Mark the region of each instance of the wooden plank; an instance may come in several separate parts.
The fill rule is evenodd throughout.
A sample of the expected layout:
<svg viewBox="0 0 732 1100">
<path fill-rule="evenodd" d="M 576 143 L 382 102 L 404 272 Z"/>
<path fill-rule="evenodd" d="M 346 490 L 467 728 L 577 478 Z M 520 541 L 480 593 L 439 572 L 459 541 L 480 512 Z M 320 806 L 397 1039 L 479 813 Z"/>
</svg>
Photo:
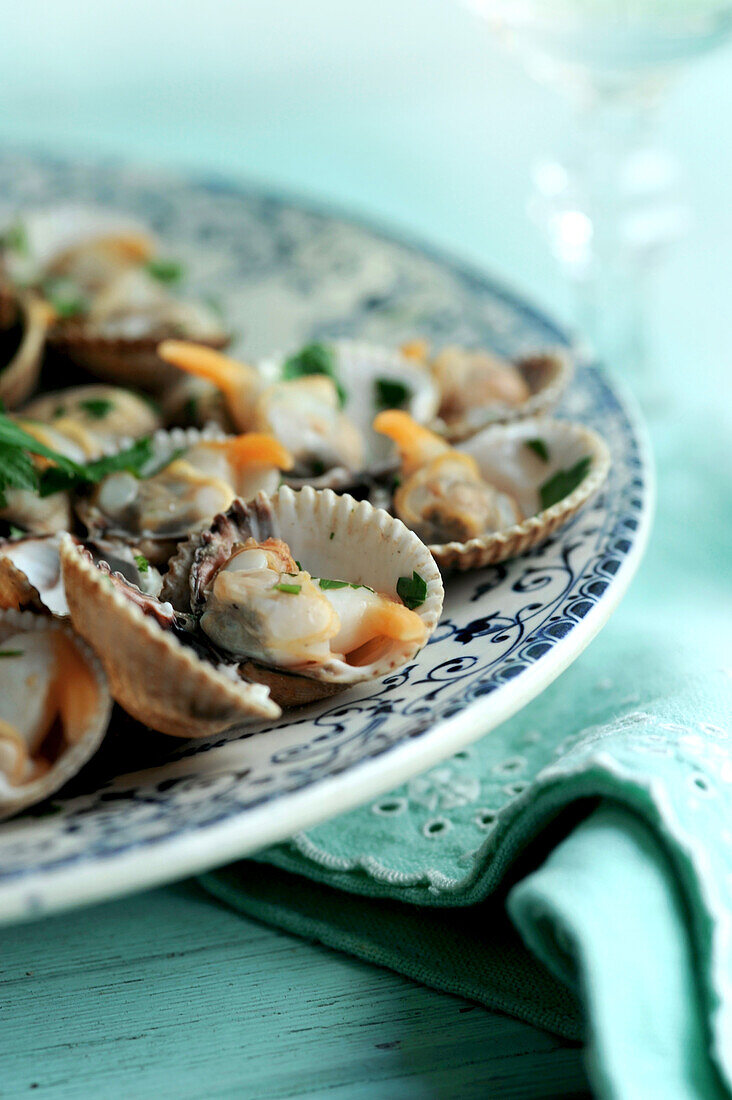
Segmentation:
<svg viewBox="0 0 732 1100">
<path fill-rule="evenodd" d="M 580 1052 L 543 1032 L 330 951 L 300 941 L 242 918 L 213 902 L 193 884 L 184 884 L 3 932 L 2 961 L 3 1071 L 0 1087 L 1 1097 L 32 1095 L 56 1099 L 111 1096 L 244 1097 L 248 1100 L 282 1100 L 299 1097 L 311 1100 L 420 1100 L 436 1097 L 525 1099 L 580 1095 L 586 1088 Z"/>
</svg>

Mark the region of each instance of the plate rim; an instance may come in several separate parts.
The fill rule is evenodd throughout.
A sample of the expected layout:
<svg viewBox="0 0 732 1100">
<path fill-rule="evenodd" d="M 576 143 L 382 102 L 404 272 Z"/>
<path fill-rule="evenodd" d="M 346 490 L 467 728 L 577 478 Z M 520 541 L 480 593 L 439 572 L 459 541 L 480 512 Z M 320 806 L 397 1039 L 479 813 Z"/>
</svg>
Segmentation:
<svg viewBox="0 0 732 1100">
<path fill-rule="evenodd" d="M 635 538 L 608 591 L 571 630 L 539 660 L 503 686 L 500 693 L 474 701 L 454 716 L 440 720 L 415 740 L 409 739 L 375 758 L 365 760 L 336 775 L 323 778 L 302 790 L 286 794 L 227 819 L 161 840 L 159 844 L 136 848 L 95 860 L 22 876 L 0 885 L 0 925 L 31 920 L 90 904 L 114 900 L 135 892 L 159 886 L 241 859 L 378 797 L 491 732 L 533 700 L 576 660 L 609 620 L 631 584 L 644 555 L 652 529 L 656 495 L 656 473 L 647 428 L 636 402 L 616 376 L 602 367 L 601 372 L 621 404 L 635 438 L 645 479 L 645 500 Z M 517 291 L 469 261 L 411 236 L 326 204 L 272 190 L 183 174 L 174 177 L 180 184 L 209 191 L 225 186 L 234 195 L 257 196 L 294 205 L 315 215 L 363 228 L 386 243 L 401 245 L 477 283 L 523 315 L 528 315 L 556 334 L 572 354 L 578 354 L 579 341 Z"/>
</svg>

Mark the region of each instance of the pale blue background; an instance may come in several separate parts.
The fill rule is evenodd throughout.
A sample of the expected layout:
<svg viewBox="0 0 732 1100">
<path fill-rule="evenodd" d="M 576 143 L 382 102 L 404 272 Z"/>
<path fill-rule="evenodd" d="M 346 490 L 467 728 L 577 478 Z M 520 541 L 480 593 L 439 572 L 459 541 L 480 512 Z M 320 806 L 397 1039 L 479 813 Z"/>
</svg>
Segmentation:
<svg viewBox="0 0 732 1100">
<path fill-rule="evenodd" d="M 0 0 L 1 142 L 75 154 L 123 156 L 154 164 L 233 173 L 333 202 L 398 227 L 491 269 L 562 316 L 568 314 L 568 297 L 537 232 L 523 214 L 530 162 L 569 129 L 569 112 L 557 98 L 531 83 L 460 6 L 445 0 L 249 0 L 224 2 Z M 517 1083 L 507 1067 L 513 1055 L 532 1050 L 530 1081 L 514 1095 L 548 1096 L 582 1087 L 576 1057 L 551 1040 L 474 1010 L 462 1016 L 459 1001 L 257 927 L 180 887 L 1 934 L 0 977 L 5 1023 L 3 1095 L 22 1095 L 35 1082 L 40 1096 L 119 1095 L 234 1096 L 423 1097 L 488 1095 L 490 1079 Z M 728 185 L 732 167 L 732 58 L 729 52 L 707 59 L 685 75 L 662 114 L 666 142 L 686 163 L 687 189 L 698 215 L 693 233 L 677 246 L 658 282 L 652 319 L 662 379 L 698 395 L 690 404 L 718 410 L 732 355 L 732 210 Z M 690 531 L 689 562 L 693 564 L 694 516 L 682 517 Z"/>
</svg>

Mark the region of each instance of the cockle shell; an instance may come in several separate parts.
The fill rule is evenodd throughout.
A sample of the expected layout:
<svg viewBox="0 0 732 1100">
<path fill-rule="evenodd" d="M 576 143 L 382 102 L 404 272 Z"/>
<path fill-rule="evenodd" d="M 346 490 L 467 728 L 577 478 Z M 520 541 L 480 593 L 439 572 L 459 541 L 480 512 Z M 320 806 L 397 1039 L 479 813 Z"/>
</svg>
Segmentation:
<svg viewBox="0 0 732 1100">
<path fill-rule="evenodd" d="M 58 705 L 62 732 L 31 752 L 28 762 L 35 761 L 35 776 L 13 782 L 8 770 L 19 763 L 11 728 L 5 729 L 13 702 L 8 687 L 0 695 L 0 778 L 0 817 L 6 817 L 43 800 L 61 787 L 79 771 L 101 744 L 109 722 L 112 702 L 101 667 L 90 650 L 67 624 L 29 612 L 5 611 L 0 614 L 0 649 L 20 649 L 26 638 L 29 652 L 4 658 L 15 685 L 19 676 L 27 675 L 27 687 L 19 682 L 18 691 L 26 690 L 27 707 L 38 700 L 39 675 L 42 679 L 46 661 L 65 661 L 63 671 L 59 670 L 59 685 L 48 694 L 58 692 Z"/>
<path fill-rule="evenodd" d="M 463 443 L 459 449 L 474 458 L 486 480 L 515 499 L 526 518 L 502 530 L 461 543 L 457 542 L 430 545 L 430 549 L 441 569 L 468 570 L 494 564 L 524 553 L 539 545 L 574 516 L 598 490 L 606 479 L 611 462 L 608 446 L 598 434 L 581 424 L 558 420 L 531 419 L 491 427 Z M 586 456 L 590 458 L 589 467 L 581 482 L 565 497 L 546 509 L 541 508 L 539 487 L 557 472 L 571 467 Z M 544 462 L 526 443 L 539 438 L 545 443 L 549 452 L 549 462 Z"/>
<path fill-rule="evenodd" d="M 163 337 L 171 334 L 163 331 L 147 336 L 130 337 L 108 336 L 91 328 L 81 320 L 69 319 L 55 324 L 49 336 L 49 343 L 54 349 L 96 377 L 116 384 L 139 388 L 154 394 L 163 391 L 178 380 L 179 372 L 158 357 L 157 348 Z M 199 342 L 216 349 L 224 349 L 229 342 L 229 335 L 223 334 L 207 339 L 196 338 Z M 176 334 L 176 339 L 186 339 Z"/>
<path fill-rule="evenodd" d="M 197 597 L 201 575 L 212 568 L 212 562 L 225 560 L 232 547 L 253 536 L 259 543 L 271 537 L 285 541 L 293 555 L 312 576 L 332 578 L 367 586 L 384 595 L 396 598 L 399 579 L 417 572 L 427 584 L 426 601 L 415 610 L 430 636 L 438 624 L 444 594 L 440 574 L 430 553 L 413 533 L 386 512 L 346 495 L 307 487 L 297 491 L 285 486 L 270 498 L 262 495 L 246 505 L 238 501 L 207 530 L 193 536 L 180 546 L 165 575 L 162 594 L 180 611 L 201 611 Z M 354 666 L 335 656 L 306 672 L 291 672 L 244 660 L 243 674 L 269 686 L 275 699 L 284 706 L 299 705 L 358 683 L 382 677 L 413 658 L 421 643 L 393 641 L 369 664 Z"/>
<path fill-rule="evenodd" d="M 59 552 L 60 536 L 24 537 L 0 541 L 0 609 L 28 609 L 61 617 L 68 617 L 68 606 L 63 585 Z M 139 548 L 113 540 L 98 540 L 85 543 L 96 561 L 106 561 L 112 570 L 120 573 L 147 594 L 157 596 L 162 586 L 162 578 L 154 567 L 139 560 Z"/>
<path fill-rule="evenodd" d="M 37 384 L 51 315 L 48 305 L 35 295 L 29 293 L 18 296 L 21 331 L 20 342 L 7 365 L 0 367 L 0 399 L 9 410 L 15 408 L 28 398 Z"/>
<path fill-rule="evenodd" d="M 193 528 L 188 528 L 162 534 L 153 530 L 126 531 L 123 526 L 104 514 L 92 497 L 79 496 L 75 503 L 76 513 L 87 528 L 90 539 L 109 538 L 133 542 L 144 556 L 157 565 L 163 565 L 174 552 L 178 543 L 189 534 Z M 204 430 L 176 428 L 155 432 L 152 437 L 152 455 L 142 471 L 143 476 L 150 471 L 159 472 L 181 452 L 200 443 L 225 441 L 230 438 L 213 425 Z M 279 472 L 274 466 L 261 469 L 261 476 L 255 477 L 256 487 L 252 492 L 252 496 L 261 489 L 273 490 L 279 482 Z M 197 530 L 213 517 L 213 508 L 211 513 L 195 526 Z"/>
<path fill-rule="evenodd" d="M 411 392 L 403 407 L 418 423 L 429 423 L 436 415 L 439 398 L 437 388 L 428 370 L 397 350 L 372 344 L 347 340 L 325 341 L 333 349 L 336 363 L 336 374 L 345 394 L 344 412 L 362 433 L 365 446 L 365 460 L 363 470 L 353 470 L 343 466 L 336 466 L 316 477 L 302 478 L 286 477 L 286 482 L 296 488 L 307 484 L 317 488 L 348 489 L 382 475 L 397 465 L 394 448 L 386 438 L 373 431 L 372 422 L 380 407 L 376 387 L 377 380 L 383 379 L 405 385 Z M 276 354 L 258 362 L 257 368 L 266 379 L 274 381 L 280 377 L 286 354 Z"/>
<path fill-rule="evenodd" d="M 78 429 L 88 458 L 98 457 L 118 445 L 126 445 L 128 441 L 149 435 L 161 428 L 161 415 L 150 401 L 126 389 L 102 384 L 90 384 L 42 394 L 27 403 L 20 412 L 20 416 L 45 423 L 63 432 L 67 422 Z M 107 406 L 108 410 L 99 415 L 92 411 L 95 404 Z M 84 439 L 90 437 L 91 447 Z"/>
<path fill-rule="evenodd" d="M 174 610 L 130 586 L 132 599 L 124 595 L 106 571 L 96 566 L 84 549 L 68 536 L 63 540 L 60 551 L 63 577 L 72 623 L 77 631 L 96 652 L 106 672 L 113 698 L 132 716 L 157 731 L 180 737 L 206 737 L 243 723 L 278 718 L 281 712 L 264 686 L 242 682 L 232 665 L 219 667 L 199 656 L 195 649 L 182 643 L 172 628 Z M 158 616 L 168 617 L 170 629 L 162 628 Z M 144 606 L 155 610 L 146 615 Z"/>
<path fill-rule="evenodd" d="M 497 403 L 471 406 L 464 415 L 446 422 L 438 417 L 431 425 L 434 430 L 453 443 L 458 443 L 471 437 L 491 425 L 507 423 L 546 414 L 556 406 L 574 374 L 572 360 L 565 351 L 557 349 L 518 357 L 512 361 L 526 383 L 531 393 L 527 400 L 515 405 Z"/>
</svg>

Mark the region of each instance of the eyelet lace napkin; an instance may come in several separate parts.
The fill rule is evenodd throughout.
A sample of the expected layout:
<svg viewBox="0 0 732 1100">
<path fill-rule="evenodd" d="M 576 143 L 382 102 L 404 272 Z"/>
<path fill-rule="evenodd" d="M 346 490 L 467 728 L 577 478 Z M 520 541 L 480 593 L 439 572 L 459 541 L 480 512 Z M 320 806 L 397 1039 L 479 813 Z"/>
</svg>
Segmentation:
<svg viewBox="0 0 732 1100">
<path fill-rule="evenodd" d="M 731 590 L 728 547 L 730 506 L 712 424 L 696 425 L 689 410 L 685 423 L 657 427 L 655 443 L 660 485 L 658 518 L 651 548 L 626 603 L 593 646 L 539 699 L 481 741 L 380 799 L 202 881 L 216 895 L 250 915 L 575 1038 L 587 1036 L 591 1079 L 598 1095 L 625 1098 L 727 1097 L 732 1079 L 732 748 L 729 736 Z"/>
</svg>

